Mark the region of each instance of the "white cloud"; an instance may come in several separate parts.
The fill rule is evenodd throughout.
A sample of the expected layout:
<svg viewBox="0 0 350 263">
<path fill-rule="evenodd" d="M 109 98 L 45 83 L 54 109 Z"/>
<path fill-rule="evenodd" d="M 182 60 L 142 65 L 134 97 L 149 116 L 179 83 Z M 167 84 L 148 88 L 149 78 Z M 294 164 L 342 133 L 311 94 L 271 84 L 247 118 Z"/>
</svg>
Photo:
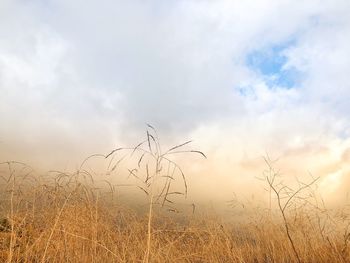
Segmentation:
<svg viewBox="0 0 350 263">
<path fill-rule="evenodd" d="M 310 0 L 297 3 L 291 0 L 237 1 L 102 1 L 1 1 L 0 6 L 0 137 L 2 141 L 18 142 L 22 147 L 17 148 L 16 153 L 36 145 L 38 156 L 47 157 L 46 150 L 67 143 L 75 148 L 85 145 L 85 151 L 74 150 L 74 154 L 91 151 L 94 147 L 104 149 L 117 140 L 133 138 L 144 129 L 144 123 L 149 122 L 158 127 L 165 136 L 185 137 L 189 134 L 198 135 L 205 144 L 209 151 L 217 145 L 237 143 L 234 151 L 240 156 L 245 151 L 255 151 L 260 153 L 270 148 L 282 153 L 298 145 L 310 144 L 319 138 L 344 138 L 349 135 L 350 125 L 347 113 L 349 109 L 350 89 L 347 79 L 350 66 L 350 20 L 348 16 L 350 6 L 346 0 Z M 294 68 L 304 74 L 301 83 L 294 89 L 288 90 L 270 87 L 266 82 L 266 77 L 246 66 L 246 58 L 249 53 L 292 42 L 283 52 L 287 59 L 284 69 Z M 200 131 L 219 126 L 216 136 L 204 138 Z M 242 96 L 238 90 L 243 87 L 248 88 L 247 96 Z M 328 145 L 327 139 L 319 143 Z M 228 154 L 226 150 L 222 150 L 223 155 Z"/>
</svg>

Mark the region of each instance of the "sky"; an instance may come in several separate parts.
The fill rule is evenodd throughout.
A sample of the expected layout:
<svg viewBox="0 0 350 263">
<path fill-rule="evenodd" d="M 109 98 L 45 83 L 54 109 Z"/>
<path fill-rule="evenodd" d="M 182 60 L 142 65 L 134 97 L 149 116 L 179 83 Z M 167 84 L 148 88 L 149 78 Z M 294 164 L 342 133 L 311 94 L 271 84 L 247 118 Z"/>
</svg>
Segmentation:
<svg viewBox="0 0 350 263">
<path fill-rule="evenodd" d="M 278 158 L 282 171 L 289 177 L 306 178 L 309 173 L 320 177 L 320 188 L 323 194 L 335 201 L 346 199 L 350 178 L 350 85 L 348 80 L 350 69 L 350 2 L 346 0 L 255 0 L 216 0 L 140 1 L 0 0 L 0 159 L 22 161 L 44 169 L 73 167 L 91 153 L 106 152 L 120 145 L 133 145 L 143 139 L 147 122 L 156 127 L 165 146 L 193 139 L 193 146 L 207 153 L 208 160 L 197 158 L 183 160 L 192 179 L 192 192 L 223 200 L 233 192 L 249 194 L 249 187 L 264 169 L 263 156 L 269 155 L 274 159 Z"/>
</svg>

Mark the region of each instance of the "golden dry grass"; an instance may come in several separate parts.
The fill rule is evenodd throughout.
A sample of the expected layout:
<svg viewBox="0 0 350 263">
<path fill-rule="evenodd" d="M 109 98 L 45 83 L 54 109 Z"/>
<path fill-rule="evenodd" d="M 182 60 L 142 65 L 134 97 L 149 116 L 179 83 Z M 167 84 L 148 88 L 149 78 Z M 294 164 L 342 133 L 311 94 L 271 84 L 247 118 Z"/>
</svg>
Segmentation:
<svg viewBox="0 0 350 263">
<path fill-rule="evenodd" d="M 316 182 L 317 178 L 306 184 L 299 182 L 296 188 L 284 185 L 270 160 L 266 159 L 268 169 L 263 172 L 263 179 L 267 185 L 271 200 L 269 208 L 237 208 L 237 199 L 228 204 L 235 206 L 231 217 L 221 217 L 211 213 L 202 214 L 196 209 L 192 212 L 176 214 L 168 211 L 177 211 L 175 197 L 187 197 L 187 185 L 186 178 L 180 166 L 169 157 L 181 153 L 195 153 L 206 157 L 202 152 L 191 150 L 181 150 L 189 141 L 162 152 L 156 132 L 153 127 L 149 125 L 153 134 L 147 131 L 147 139 L 133 148 L 119 148 L 106 155 L 92 155 L 108 161 L 107 175 L 111 174 L 126 156 L 136 158 L 136 163 L 133 169 L 127 169 L 129 178 L 134 179 L 133 186 L 144 196 L 143 201 L 146 206 L 143 212 L 134 210 L 116 198 L 114 185 L 107 182 L 109 189 L 103 188 L 94 181 L 94 176 L 83 167 L 91 157 L 86 159 L 77 171 L 71 173 L 55 172 L 39 175 L 24 163 L 12 162 L 0 163 L 0 262 L 184 262 L 251 262 L 256 263 L 279 262 L 350 262 L 350 213 L 345 205 L 342 209 L 334 210 L 327 209 L 315 193 L 313 186 Z M 178 180 L 183 184 L 182 191 L 175 190 L 174 183 Z M 117 156 L 123 150 L 130 151 L 130 155 Z M 273 200 L 276 206 L 270 206 Z M 149 148 L 141 148 L 146 144 Z"/>
<path fill-rule="evenodd" d="M 33 180 L 25 185 L 19 180 L 30 181 L 27 177 L 15 177 L 15 171 L 12 176 L 2 188 L 2 215 L 0 239 L 0 254 L 1 262 L 144 262 L 147 248 L 148 230 L 148 214 L 139 214 L 112 201 L 111 196 L 91 184 L 87 185 L 84 180 L 80 181 L 71 178 L 61 185 L 55 180 L 43 182 Z M 298 262 L 296 258 L 278 213 L 262 211 L 248 215 L 245 220 L 224 222 L 218 217 L 193 214 L 174 216 L 162 213 L 155 208 L 152 220 L 149 262 Z M 330 212 L 326 211 L 300 209 L 289 213 L 288 222 L 297 252 L 302 262 L 349 262 L 350 256 L 347 242 L 346 213 L 330 219 Z"/>
</svg>

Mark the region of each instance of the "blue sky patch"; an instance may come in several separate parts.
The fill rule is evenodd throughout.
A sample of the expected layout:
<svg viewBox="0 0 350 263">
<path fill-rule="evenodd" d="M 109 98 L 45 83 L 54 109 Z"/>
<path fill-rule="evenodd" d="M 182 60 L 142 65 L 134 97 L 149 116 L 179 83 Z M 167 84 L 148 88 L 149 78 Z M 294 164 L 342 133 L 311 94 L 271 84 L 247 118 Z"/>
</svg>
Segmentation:
<svg viewBox="0 0 350 263">
<path fill-rule="evenodd" d="M 256 50 L 248 54 L 246 58 L 246 63 L 249 68 L 263 75 L 268 86 L 271 87 L 277 87 L 289 89 L 296 86 L 299 78 L 299 72 L 295 69 L 285 69 L 283 68 L 287 61 L 287 57 L 283 53 L 284 50 L 288 48 L 292 44 L 288 43 L 288 44 L 273 46 L 270 48 L 260 50 Z"/>
</svg>

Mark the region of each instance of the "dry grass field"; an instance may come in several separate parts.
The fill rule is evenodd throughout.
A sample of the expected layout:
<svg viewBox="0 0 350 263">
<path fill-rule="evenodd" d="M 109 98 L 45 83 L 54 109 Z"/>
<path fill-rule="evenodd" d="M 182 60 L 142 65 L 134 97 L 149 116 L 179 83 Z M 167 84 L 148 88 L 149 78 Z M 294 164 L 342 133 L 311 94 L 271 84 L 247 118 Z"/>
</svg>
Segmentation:
<svg viewBox="0 0 350 263">
<path fill-rule="evenodd" d="M 331 216 L 331 211 L 318 209 L 310 210 L 302 209 L 289 211 L 286 215 L 289 232 L 293 242 L 293 247 L 287 235 L 283 219 L 278 213 L 261 210 L 249 216 L 244 220 L 229 222 L 214 216 L 191 214 L 176 215 L 171 213 L 163 213 L 154 206 L 151 220 L 148 214 L 141 214 L 111 202 L 109 195 L 99 195 L 97 190 L 76 180 L 66 181 L 64 185 L 58 183 L 46 184 L 32 183 L 32 186 L 21 186 L 13 177 L 2 190 L 1 207 L 0 257 L 2 262 L 299 262 L 350 262 L 350 251 L 347 245 L 349 239 L 348 224 L 349 220 L 345 212 Z"/>
<path fill-rule="evenodd" d="M 232 218 L 222 218 L 214 214 L 195 211 L 179 213 L 173 196 L 184 197 L 187 191 L 186 178 L 181 169 L 169 156 L 173 153 L 199 154 L 205 157 L 202 152 L 181 150 L 188 142 L 171 148 L 163 153 L 156 137 L 147 132 L 147 140 L 133 148 L 117 149 L 102 157 L 107 160 L 119 151 L 128 151 L 132 155 L 141 152 L 136 157 L 136 168 L 128 170 L 130 179 L 134 178 L 135 188 L 145 196 L 146 210 L 142 212 L 129 208 L 127 203 L 122 203 L 114 195 L 116 189 L 99 188 L 84 167 L 89 157 L 78 170 L 72 173 L 52 172 L 44 176 L 38 175 L 27 165 L 15 162 L 5 162 L 0 164 L 1 183 L 0 188 L 0 262 L 249 262 L 350 262 L 350 249 L 348 245 L 350 237 L 350 214 L 345 206 L 341 209 L 327 209 L 315 192 L 316 178 L 305 184 L 299 182 L 295 189 L 282 184 L 272 162 L 266 160 L 267 168 L 262 177 L 268 187 L 273 205 L 268 208 L 255 208 L 247 210 L 236 200 L 230 202 Z M 123 157 L 109 160 L 109 171 L 113 171 Z M 175 191 L 172 187 L 172 181 L 181 180 L 184 191 Z M 235 220 L 235 213 L 246 213 Z"/>
</svg>

